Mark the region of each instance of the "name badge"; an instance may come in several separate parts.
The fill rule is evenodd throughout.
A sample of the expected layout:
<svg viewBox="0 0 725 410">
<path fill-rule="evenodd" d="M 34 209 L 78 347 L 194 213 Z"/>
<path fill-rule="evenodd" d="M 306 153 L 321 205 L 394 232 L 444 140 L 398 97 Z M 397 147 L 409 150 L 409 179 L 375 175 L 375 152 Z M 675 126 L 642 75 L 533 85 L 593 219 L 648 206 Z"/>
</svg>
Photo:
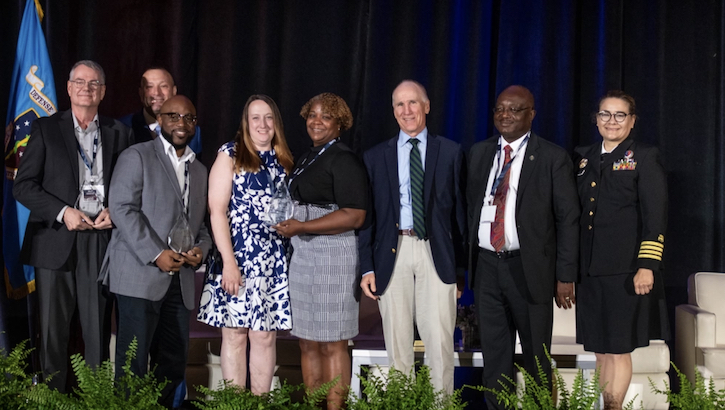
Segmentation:
<svg viewBox="0 0 725 410">
<path fill-rule="evenodd" d="M 74 207 L 82 211 L 91 218 L 95 218 L 103 209 L 104 193 L 104 186 L 101 180 L 96 177 L 93 177 L 83 183 L 81 187 L 81 191 Z"/>
<path fill-rule="evenodd" d="M 481 214 L 480 222 L 483 223 L 491 223 L 495 221 L 496 211 L 497 207 L 494 205 L 485 205 L 487 206 L 483 206 Z"/>
</svg>

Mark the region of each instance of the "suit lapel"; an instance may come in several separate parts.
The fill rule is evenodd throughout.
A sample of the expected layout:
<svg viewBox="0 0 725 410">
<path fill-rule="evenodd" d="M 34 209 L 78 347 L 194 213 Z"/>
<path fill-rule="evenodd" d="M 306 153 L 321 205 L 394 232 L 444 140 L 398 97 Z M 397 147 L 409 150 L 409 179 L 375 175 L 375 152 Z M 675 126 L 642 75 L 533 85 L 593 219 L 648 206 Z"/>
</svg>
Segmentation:
<svg viewBox="0 0 725 410">
<path fill-rule="evenodd" d="M 539 136 L 531 132 L 524 155 L 522 167 L 517 189 L 517 198 L 516 211 L 517 216 L 520 208 L 522 198 L 528 182 L 537 167 L 538 161 Z"/>
<path fill-rule="evenodd" d="M 492 142 L 486 145 L 481 157 L 481 161 L 477 164 L 478 168 L 475 170 L 478 177 L 479 187 L 475 192 L 476 192 L 475 208 L 473 213 L 475 222 L 480 220 L 482 208 L 487 194 L 486 190 L 489 177 L 496 153 L 496 144 Z M 470 237 L 471 244 L 478 244 L 478 229 L 471 229 Z M 498 141 L 497 137 L 494 141 Z"/>
<path fill-rule="evenodd" d="M 487 194 L 486 189 L 491 169 L 494 165 L 493 163 L 495 158 L 497 145 L 492 144 L 488 144 L 486 151 L 483 154 L 481 162 L 479 164 L 478 174 L 481 178 L 480 181 L 482 185 L 482 189 L 477 190 L 478 196 L 475 203 L 479 209 L 477 211 L 480 215 L 480 212 Z"/>
<path fill-rule="evenodd" d="M 385 151 L 385 167 L 386 165 L 389 180 L 390 194 L 390 198 L 400 198 L 399 187 L 398 168 L 397 145 L 397 137 L 390 140 Z M 391 202 L 394 208 L 394 213 L 399 219 L 400 215 L 400 200 L 392 200 Z"/>
<path fill-rule="evenodd" d="M 78 144 L 75 134 L 74 128 L 73 115 L 71 110 L 67 110 L 64 114 L 59 124 L 61 132 L 67 151 L 70 161 L 71 167 L 74 177 L 74 182 L 76 189 L 80 189 L 79 183 Z"/>
<path fill-rule="evenodd" d="M 423 193 L 424 197 L 424 202 L 426 205 L 426 216 L 431 208 L 429 205 L 432 192 L 433 183 L 435 175 L 438 156 L 440 149 L 440 142 L 436 137 L 436 136 L 429 133 L 428 135 L 427 142 L 425 163 L 424 182 L 424 189 Z"/>
</svg>

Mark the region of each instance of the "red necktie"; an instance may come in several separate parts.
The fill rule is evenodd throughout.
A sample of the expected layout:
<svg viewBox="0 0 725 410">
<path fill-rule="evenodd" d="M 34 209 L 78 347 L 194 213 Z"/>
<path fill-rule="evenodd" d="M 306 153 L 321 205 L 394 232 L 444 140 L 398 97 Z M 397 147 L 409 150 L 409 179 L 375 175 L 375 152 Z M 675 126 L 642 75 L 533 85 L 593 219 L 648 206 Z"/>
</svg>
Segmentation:
<svg viewBox="0 0 725 410">
<path fill-rule="evenodd" d="M 496 190 L 493 203 L 496 207 L 495 219 L 491 226 L 491 244 L 497 252 L 501 251 L 505 244 L 505 235 L 504 220 L 506 200 L 509 187 L 510 167 L 505 166 L 511 162 L 511 154 L 512 148 L 508 145 L 504 147 L 505 157 L 502 169 L 506 169 L 504 176 Z"/>
</svg>

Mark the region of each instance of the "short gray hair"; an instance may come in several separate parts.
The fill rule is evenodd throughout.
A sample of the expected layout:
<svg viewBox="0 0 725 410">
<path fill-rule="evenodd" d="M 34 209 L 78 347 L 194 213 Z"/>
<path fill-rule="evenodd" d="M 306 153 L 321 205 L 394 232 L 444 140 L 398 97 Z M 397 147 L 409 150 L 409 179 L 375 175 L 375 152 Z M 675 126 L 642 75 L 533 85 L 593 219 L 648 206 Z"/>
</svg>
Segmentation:
<svg viewBox="0 0 725 410">
<path fill-rule="evenodd" d="M 90 60 L 82 60 L 75 63 L 72 68 L 69 75 L 69 81 L 73 81 L 73 75 L 75 70 L 78 66 L 83 65 L 88 67 L 92 69 L 98 73 L 100 77 L 101 85 L 106 83 L 105 73 L 102 67 L 97 62 Z"/>
</svg>

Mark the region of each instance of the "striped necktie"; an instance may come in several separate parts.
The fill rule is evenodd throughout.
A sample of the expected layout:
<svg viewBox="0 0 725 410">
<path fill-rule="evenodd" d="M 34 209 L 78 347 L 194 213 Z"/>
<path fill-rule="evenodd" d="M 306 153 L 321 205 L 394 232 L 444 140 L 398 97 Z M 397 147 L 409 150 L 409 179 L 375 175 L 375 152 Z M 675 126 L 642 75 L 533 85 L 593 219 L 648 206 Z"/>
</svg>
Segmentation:
<svg viewBox="0 0 725 410">
<path fill-rule="evenodd" d="M 417 148 L 419 141 L 416 137 L 408 140 L 413 146 L 410 153 L 410 173 L 411 195 L 411 202 L 414 226 L 414 230 L 418 238 L 423 239 L 427 237 L 425 219 L 425 210 L 423 196 L 424 174 L 420 152 Z"/>
<path fill-rule="evenodd" d="M 507 168 L 504 167 L 511 162 L 511 154 L 512 148 L 508 145 L 504 147 L 505 156 L 504 159 L 504 166 L 501 168 L 506 170 L 506 172 L 495 192 L 493 204 L 496 206 L 495 219 L 491 226 L 491 234 L 490 238 L 491 244 L 497 252 L 501 251 L 505 244 L 505 231 L 504 220 L 506 199 L 509 188 L 510 166 Z"/>
</svg>

